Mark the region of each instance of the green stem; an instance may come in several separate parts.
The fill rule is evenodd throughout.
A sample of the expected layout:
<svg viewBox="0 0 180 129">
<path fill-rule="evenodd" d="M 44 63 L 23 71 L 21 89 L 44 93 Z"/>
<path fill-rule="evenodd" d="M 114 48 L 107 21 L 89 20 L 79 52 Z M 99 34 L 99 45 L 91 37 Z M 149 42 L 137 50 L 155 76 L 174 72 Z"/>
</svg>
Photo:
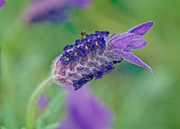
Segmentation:
<svg viewBox="0 0 180 129">
<path fill-rule="evenodd" d="M 27 119 L 26 123 L 27 129 L 33 129 L 34 127 L 35 118 L 36 106 L 37 101 L 39 97 L 46 87 L 51 83 L 53 79 L 52 80 L 52 76 L 47 77 L 44 81 L 41 82 L 43 83 L 40 83 L 32 94 L 30 99 L 29 99 L 27 110 L 27 114 L 26 119 L 27 117 L 26 121 Z"/>
</svg>

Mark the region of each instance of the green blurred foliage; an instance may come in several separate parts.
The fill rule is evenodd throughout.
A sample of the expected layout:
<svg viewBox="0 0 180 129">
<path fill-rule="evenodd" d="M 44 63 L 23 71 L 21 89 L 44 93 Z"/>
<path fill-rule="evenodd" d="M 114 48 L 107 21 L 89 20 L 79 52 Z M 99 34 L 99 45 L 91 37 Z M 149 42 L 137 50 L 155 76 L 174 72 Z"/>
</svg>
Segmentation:
<svg viewBox="0 0 180 129">
<path fill-rule="evenodd" d="M 136 0 L 132 1 L 126 0 L 102 0 L 94 1 L 91 7 L 85 10 L 73 11 L 69 20 L 66 22 L 55 24 L 44 23 L 28 25 L 25 25 L 22 20 L 22 16 L 25 6 L 28 1 L 23 1 L 19 0 L 13 1 L 7 0 L 5 5 L 0 11 L 0 32 L 1 54 L 1 75 L 0 98 L 0 126 L 4 126 L 10 129 L 14 129 L 24 127 L 25 119 L 25 115 L 27 102 L 33 90 L 37 85 L 42 80 L 50 73 L 50 69 L 53 59 L 61 53 L 64 46 L 68 44 L 73 44 L 75 40 L 80 37 L 80 32 L 85 29 L 88 33 L 92 33 L 96 30 L 107 30 L 111 33 L 122 33 L 134 26 L 147 21 L 153 21 L 156 23 L 152 28 L 144 37 L 148 43 L 147 47 L 141 50 L 134 51 L 134 53 L 145 61 L 152 67 L 154 74 L 149 73 L 146 69 L 124 62 L 116 65 L 116 70 L 108 75 L 104 76 L 101 80 L 91 81 L 92 88 L 96 95 L 102 99 L 114 112 L 114 120 L 112 126 L 113 129 L 179 129 L 180 127 L 180 79 L 180 60 L 179 51 L 180 45 L 179 41 L 180 29 L 179 0 L 170 1 L 168 0 Z M 59 94 L 60 86 L 54 84 L 45 91 L 51 97 L 55 94 Z M 60 115 L 66 117 L 61 111 Z"/>
</svg>

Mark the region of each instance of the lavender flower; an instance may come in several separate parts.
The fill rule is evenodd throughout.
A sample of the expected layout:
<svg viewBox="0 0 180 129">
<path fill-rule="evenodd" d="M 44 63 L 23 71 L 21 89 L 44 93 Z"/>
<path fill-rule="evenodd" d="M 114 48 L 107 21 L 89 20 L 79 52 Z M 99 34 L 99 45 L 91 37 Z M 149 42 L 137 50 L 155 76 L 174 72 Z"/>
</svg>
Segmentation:
<svg viewBox="0 0 180 129">
<path fill-rule="evenodd" d="M 56 22 L 66 20 L 68 16 L 68 10 L 74 8 L 81 9 L 85 8 L 90 5 L 91 1 L 92 0 L 32 0 L 31 2 L 26 8 L 24 16 L 24 19 L 26 23 L 37 22 L 47 21 Z"/>
<path fill-rule="evenodd" d="M 0 0 L 0 8 L 4 6 L 5 5 L 5 1 L 4 0 Z"/>
<path fill-rule="evenodd" d="M 66 87 L 65 89 L 69 92 L 67 96 L 66 103 L 68 115 L 67 119 L 56 129 L 104 129 L 108 128 L 111 123 L 111 115 L 110 110 L 106 107 L 91 94 L 89 89 L 87 85 L 85 89 L 84 87 L 82 90 L 78 90 L 76 93 L 72 88 L 73 87 Z"/>
<path fill-rule="evenodd" d="M 64 48 L 64 52 L 54 61 L 53 68 L 52 72 L 53 78 L 55 82 L 67 85 L 73 85 L 76 90 L 80 88 L 89 81 L 93 79 L 93 78 L 97 79 L 101 79 L 104 75 L 110 73 L 115 68 L 113 64 L 119 63 L 123 60 L 127 61 L 136 65 L 147 68 L 151 73 L 153 69 L 149 66 L 131 52 L 132 49 L 140 49 L 145 47 L 147 43 L 142 36 L 150 29 L 154 22 L 146 22 L 129 30 L 129 31 L 122 34 L 117 35 L 114 33 L 108 37 L 109 31 L 95 31 L 95 34 L 86 35 L 86 39 L 76 40 L 74 45 L 68 45 Z"/>
</svg>

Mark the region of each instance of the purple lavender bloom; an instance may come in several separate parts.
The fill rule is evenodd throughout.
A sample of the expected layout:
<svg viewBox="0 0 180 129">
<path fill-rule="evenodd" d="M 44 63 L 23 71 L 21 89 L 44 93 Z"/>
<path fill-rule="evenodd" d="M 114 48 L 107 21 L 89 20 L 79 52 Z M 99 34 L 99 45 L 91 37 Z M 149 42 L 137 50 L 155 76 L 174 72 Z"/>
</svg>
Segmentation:
<svg viewBox="0 0 180 129">
<path fill-rule="evenodd" d="M 136 65 L 147 68 L 151 73 L 153 69 L 149 66 L 131 52 L 131 50 L 144 48 L 147 44 L 147 43 L 142 36 L 150 29 L 154 22 L 147 22 L 128 30 L 130 31 L 118 35 L 114 33 L 108 37 L 109 31 L 95 31 L 95 34 L 87 35 L 85 39 L 80 40 L 76 40 L 75 45 L 71 48 L 66 46 L 64 49 L 64 53 L 55 60 L 54 62 L 52 74 L 55 82 L 63 84 L 69 84 L 74 86 L 76 90 L 80 88 L 94 77 L 96 79 L 100 79 L 106 74 L 110 73 L 115 68 L 114 64 L 120 63 L 123 60 L 127 61 Z M 87 79 L 89 75 L 91 75 L 91 79 Z M 75 52 L 78 57 L 74 56 Z M 69 54 L 73 52 L 74 50 L 73 54 Z"/>
<path fill-rule="evenodd" d="M 63 64 L 68 65 L 72 59 L 73 57 L 69 54 L 71 53 L 67 53 L 66 50 L 62 55 L 60 59 L 61 62 L 62 60 Z"/>
<path fill-rule="evenodd" d="M 91 0 L 32 0 L 28 6 L 26 8 L 24 16 L 24 19 L 26 23 L 39 22 L 46 21 L 57 22 L 66 20 L 68 17 L 69 10 L 76 9 L 83 9 L 87 7 L 91 4 Z"/>
<path fill-rule="evenodd" d="M 112 121 L 111 122 L 112 117 L 109 109 L 106 107 L 98 100 L 91 94 L 88 86 L 85 87 L 87 88 L 84 88 L 75 92 L 74 91 L 72 87 L 70 87 L 64 88 L 69 92 L 67 96 L 66 103 L 68 115 L 66 119 L 57 129 L 109 129 L 109 127 Z"/>
<path fill-rule="evenodd" d="M 110 63 L 110 64 L 106 66 L 102 65 L 101 68 L 100 72 L 101 70 L 103 73 L 103 75 L 107 74 L 111 72 L 111 70 L 114 70 L 115 66 L 114 68 L 113 63 Z"/>
<path fill-rule="evenodd" d="M 5 5 L 5 1 L 4 0 L 0 0 L 0 8 L 4 6 Z"/>
</svg>

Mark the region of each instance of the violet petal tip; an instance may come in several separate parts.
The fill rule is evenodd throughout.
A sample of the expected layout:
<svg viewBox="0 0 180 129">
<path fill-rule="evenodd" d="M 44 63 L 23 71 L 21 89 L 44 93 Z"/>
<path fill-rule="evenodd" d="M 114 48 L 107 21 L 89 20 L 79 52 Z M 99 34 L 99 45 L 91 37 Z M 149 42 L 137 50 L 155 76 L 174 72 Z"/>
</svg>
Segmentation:
<svg viewBox="0 0 180 129">
<path fill-rule="evenodd" d="M 143 23 L 129 30 L 130 33 L 133 33 L 141 36 L 144 35 L 147 31 L 148 33 L 148 31 L 154 24 L 154 22 L 152 21 L 148 21 L 150 22 Z"/>
<path fill-rule="evenodd" d="M 147 65 L 147 67 L 146 68 L 153 74 L 152 68 L 151 67 Z"/>
</svg>

